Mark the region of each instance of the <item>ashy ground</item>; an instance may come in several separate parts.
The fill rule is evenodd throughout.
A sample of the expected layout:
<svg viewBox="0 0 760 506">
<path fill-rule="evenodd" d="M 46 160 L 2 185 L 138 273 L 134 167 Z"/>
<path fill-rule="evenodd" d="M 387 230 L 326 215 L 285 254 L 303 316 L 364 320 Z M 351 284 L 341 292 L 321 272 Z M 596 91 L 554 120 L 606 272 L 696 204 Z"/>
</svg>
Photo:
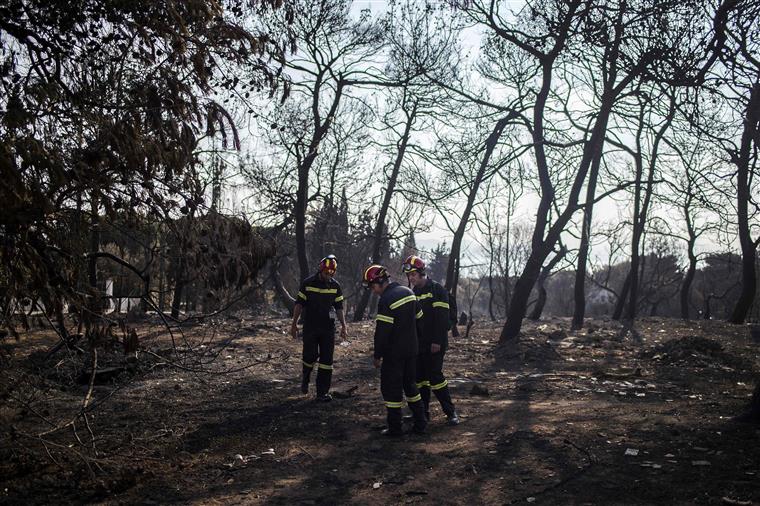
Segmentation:
<svg viewBox="0 0 760 506">
<path fill-rule="evenodd" d="M 760 370 L 759 343 L 752 342 L 745 328 L 716 322 L 643 319 L 632 330 L 610 321 L 592 320 L 584 331 L 570 332 L 568 319 L 527 323 L 519 342 L 498 345 L 499 324 L 476 323 L 468 338 L 452 339 L 445 369 L 463 423 L 450 428 L 435 402 L 428 435 L 388 440 L 378 433 L 385 420 L 378 375 L 371 362 L 372 323 L 351 324 L 349 340 L 337 343 L 332 403 L 317 403 L 299 391 L 300 343 L 288 337 L 289 321 L 275 318 L 253 319 L 251 315 L 195 325 L 171 336 L 156 322 L 139 325 L 142 348 L 136 366 L 94 386 L 86 420 L 54 430 L 76 416 L 88 389 L 86 367 L 92 358 L 64 350 L 45 358 L 55 339 L 44 329 L 25 334 L 19 343 L 4 343 L 0 381 L 0 503 L 209 504 L 634 504 L 760 504 L 760 427 L 731 421 L 748 402 Z M 123 356 L 117 350 L 99 356 L 98 367 L 123 366 Z"/>
</svg>

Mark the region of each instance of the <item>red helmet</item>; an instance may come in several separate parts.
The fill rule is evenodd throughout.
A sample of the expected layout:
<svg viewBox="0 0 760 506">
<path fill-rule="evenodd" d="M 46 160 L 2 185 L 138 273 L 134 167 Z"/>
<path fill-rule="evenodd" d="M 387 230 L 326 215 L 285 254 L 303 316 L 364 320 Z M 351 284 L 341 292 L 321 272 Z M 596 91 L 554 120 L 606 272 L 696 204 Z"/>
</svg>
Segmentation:
<svg viewBox="0 0 760 506">
<path fill-rule="evenodd" d="M 388 279 L 388 273 L 386 268 L 380 265 L 371 265 L 365 269 L 363 276 L 363 285 L 368 286 L 373 283 L 381 283 Z"/>
<path fill-rule="evenodd" d="M 319 268 L 319 272 L 325 272 L 332 275 L 336 272 L 337 268 L 337 261 L 335 255 L 328 255 L 320 261 Z"/>
<path fill-rule="evenodd" d="M 409 255 L 402 265 L 402 271 L 406 274 L 416 271 L 423 273 L 426 267 L 425 263 L 420 257 L 413 255 Z"/>
</svg>

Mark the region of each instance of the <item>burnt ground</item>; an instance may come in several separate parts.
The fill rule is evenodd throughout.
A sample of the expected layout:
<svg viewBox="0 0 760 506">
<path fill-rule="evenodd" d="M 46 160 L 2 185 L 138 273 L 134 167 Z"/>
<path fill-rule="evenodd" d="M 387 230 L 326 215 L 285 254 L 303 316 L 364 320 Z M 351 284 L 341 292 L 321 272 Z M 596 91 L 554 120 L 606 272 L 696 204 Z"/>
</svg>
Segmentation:
<svg viewBox="0 0 760 506">
<path fill-rule="evenodd" d="M 98 367 L 116 366 L 115 376 L 95 384 L 86 419 L 54 431 L 76 416 L 88 389 L 81 369 L 92 357 L 65 350 L 45 358 L 55 339 L 45 330 L 30 331 L 18 342 L 4 342 L 0 359 L 0 503 L 48 503 L 93 502 L 108 504 L 399 504 L 760 504 L 760 427 L 730 420 L 746 406 L 760 371 L 759 344 L 751 341 L 746 329 L 717 322 L 642 319 L 630 330 L 615 322 L 594 320 L 581 332 L 570 332 L 568 319 L 527 323 L 520 341 L 498 346 L 499 324 L 475 324 L 469 338 L 452 339 L 445 369 L 463 424 L 451 428 L 434 402 L 429 435 L 387 440 L 378 433 L 385 419 L 378 374 L 370 364 L 372 323 L 351 324 L 349 340 L 336 345 L 333 403 L 319 404 L 299 392 L 300 345 L 286 334 L 290 322 L 275 317 L 255 320 L 237 318 L 194 326 L 171 338 L 156 322 L 139 325 L 142 349 L 137 364 L 120 373 L 125 358 L 117 350 L 98 356 Z"/>
</svg>

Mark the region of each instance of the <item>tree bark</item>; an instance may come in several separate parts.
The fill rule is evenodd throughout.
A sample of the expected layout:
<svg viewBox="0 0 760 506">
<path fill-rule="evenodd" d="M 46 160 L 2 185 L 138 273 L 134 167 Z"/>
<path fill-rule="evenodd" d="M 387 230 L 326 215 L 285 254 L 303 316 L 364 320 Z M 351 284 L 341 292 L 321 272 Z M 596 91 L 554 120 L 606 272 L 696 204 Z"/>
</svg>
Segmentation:
<svg viewBox="0 0 760 506">
<path fill-rule="evenodd" d="M 528 299 L 539 274 L 543 260 L 547 256 L 541 250 L 532 251 L 520 276 L 515 283 L 507 319 L 501 333 L 500 342 L 504 342 L 508 340 L 516 338 L 519 334 L 521 328 L 522 322 L 527 310 Z"/>
<path fill-rule="evenodd" d="M 742 324 L 747 316 L 754 300 L 756 289 L 756 256 L 757 244 L 751 236 L 751 230 L 749 221 L 750 181 L 750 159 L 752 155 L 752 144 L 758 139 L 760 123 L 760 83 L 755 83 L 752 89 L 745 114 L 744 126 L 739 150 L 732 160 L 737 165 L 737 216 L 740 242 L 742 254 L 742 289 L 729 321 L 735 324 Z"/>
<path fill-rule="evenodd" d="M 386 224 L 387 213 L 388 213 L 397 182 L 401 166 L 408 144 L 411 134 L 412 127 L 417 115 L 418 102 L 415 101 L 412 105 L 411 110 L 407 111 L 407 120 L 405 124 L 404 131 L 398 143 L 398 148 L 392 169 L 379 211 L 378 218 L 374 229 L 373 238 L 373 246 L 371 260 L 373 264 L 379 264 L 381 261 L 381 250 Z M 371 294 L 371 290 L 363 290 L 354 312 L 353 321 L 357 322 L 363 319 Z M 406 96 L 403 103 L 406 104 Z"/>
<path fill-rule="evenodd" d="M 511 258 L 510 245 L 511 239 L 510 235 L 511 231 L 511 206 L 511 191 L 508 196 L 509 198 L 507 209 L 508 209 L 507 220 L 505 234 L 505 260 L 503 285 L 504 295 L 504 316 L 508 316 L 511 300 L 511 287 L 510 278 Z"/>
<path fill-rule="evenodd" d="M 293 315 L 295 300 L 289 293 L 286 288 L 281 277 L 279 270 L 280 265 L 279 260 L 273 259 L 271 266 L 271 273 L 274 285 L 275 291 L 279 300 L 288 311 L 291 316 Z"/>
<path fill-rule="evenodd" d="M 632 321 L 637 315 L 639 272 L 640 241 L 646 225 L 653 194 L 654 179 L 660 143 L 671 124 L 676 112 L 676 99 L 672 94 L 668 112 L 663 123 L 655 135 L 649 162 L 647 181 L 639 215 L 635 213 L 638 211 L 638 201 L 641 197 L 639 191 L 640 184 L 637 184 L 637 194 L 634 215 L 634 228 L 632 246 L 630 296 L 626 318 Z M 640 183 L 641 171 L 643 167 L 641 145 L 637 135 L 637 152 L 635 157 L 637 169 L 637 183 Z M 643 127 L 643 103 L 640 119 Z M 638 133 L 641 134 L 641 126 Z"/>
<path fill-rule="evenodd" d="M 308 191 L 310 170 L 317 156 L 320 144 L 331 126 L 342 96 L 345 84 L 340 78 L 337 84 L 334 98 L 327 116 L 322 120 L 319 111 L 319 94 L 322 84 L 322 79 L 320 75 L 315 84 L 314 95 L 312 101 L 312 113 L 314 124 L 314 131 L 308 147 L 308 152 L 297 168 L 298 178 L 298 183 L 294 213 L 296 246 L 299 269 L 301 279 L 305 279 L 310 273 L 306 240 L 306 213 L 308 201 Z"/>
<path fill-rule="evenodd" d="M 447 269 L 445 286 L 449 292 L 456 296 L 459 278 L 461 247 L 463 239 L 475 202 L 480 186 L 487 178 L 487 169 L 492 155 L 504 129 L 513 116 L 511 114 L 497 121 L 485 142 L 485 151 L 477 172 L 470 187 L 465 207 L 460 217 L 459 223 L 453 237 Z"/>
<path fill-rule="evenodd" d="M 545 283 L 557 263 L 565 256 L 567 251 L 563 245 L 560 250 L 548 264 L 544 266 L 540 274 L 537 282 L 538 298 L 529 319 L 536 321 L 540 319 L 547 299 L 547 292 L 545 287 Z"/>
<path fill-rule="evenodd" d="M 594 153 L 587 187 L 586 200 L 583 212 L 583 218 L 581 235 L 574 287 L 574 310 L 571 329 L 582 329 L 585 316 L 586 296 L 585 289 L 593 212 L 598 176 L 603 153 L 604 138 L 601 144 Z M 622 18 L 625 7 L 621 7 L 618 14 L 615 35 L 606 58 L 610 63 L 610 68 L 604 81 L 604 91 L 602 95 L 602 104 L 612 102 L 615 91 L 615 84 L 618 69 L 617 62 L 622 35 Z M 609 113 L 603 117 L 604 124 L 600 127 L 606 132 Z"/>
<path fill-rule="evenodd" d="M 183 278 L 184 274 L 184 261 L 180 257 L 177 273 L 177 279 L 176 279 L 173 293 L 171 311 L 171 317 L 175 319 L 179 318 L 179 314 L 185 283 Z"/>
<path fill-rule="evenodd" d="M 585 305 L 586 301 L 585 284 L 587 273 L 588 256 L 589 252 L 593 209 L 600 163 L 602 156 L 602 150 L 600 149 L 593 162 L 593 166 L 589 176 L 589 182 L 587 187 L 586 202 L 583 213 L 583 220 L 574 287 L 574 311 L 571 328 L 575 330 L 582 328 L 585 316 Z M 538 309 L 539 317 L 543 308 L 537 305 L 534 311 L 534 315 Z"/>
<path fill-rule="evenodd" d="M 630 290 L 631 276 L 631 271 L 629 267 L 629 270 L 624 281 L 623 287 L 621 288 L 620 293 L 613 311 L 612 320 L 619 320 L 622 316 L 623 311 L 625 307 L 625 303 L 629 294 Z"/>
<path fill-rule="evenodd" d="M 570 32 L 561 31 L 551 52 L 539 58 L 542 70 L 542 86 L 536 97 L 533 113 L 533 125 L 532 134 L 536 166 L 538 170 L 541 196 L 536 215 L 536 225 L 533 232 L 531 252 L 527 263 L 516 284 L 507 318 L 500 337 L 501 341 L 517 338 L 526 312 L 528 298 L 540 272 L 541 266 L 558 241 L 562 232 L 579 207 L 578 198 L 587 178 L 595 179 L 597 175 L 588 173 L 598 169 L 593 162 L 600 154 L 603 148 L 608 121 L 616 99 L 638 74 L 639 70 L 633 70 L 616 84 L 613 79 L 609 80 L 600 102 L 599 111 L 588 139 L 584 144 L 582 156 L 568 196 L 567 205 L 548 230 L 550 212 L 555 204 L 555 189 L 552 181 L 545 149 L 544 127 L 543 119 L 547 100 L 551 87 L 553 65 Z M 605 55 L 605 61 L 609 66 L 606 71 L 612 76 L 617 76 L 619 54 L 615 45 Z M 569 4 L 567 15 L 571 17 L 580 4 Z M 616 39 L 622 41 L 622 24 L 617 22 Z M 620 16 L 624 15 L 621 8 Z"/>
<path fill-rule="evenodd" d="M 695 276 L 696 271 L 697 259 L 694 253 L 694 246 L 693 241 L 690 241 L 688 247 L 687 252 L 689 260 L 688 268 L 680 289 L 680 305 L 681 317 L 686 320 L 690 319 L 689 300 L 690 298 L 691 286 Z"/>
<path fill-rule="evenodd" d="M 94 316 L 101 313 L 101 303 L 102 299 L 98 293 L 97 260 L 94 256 L 89 259 L 87 268 L 89 285 L 92 289 L 91 297 L 86 305 L 88 309 L 82 313 L 84 322 L 86 329 L 92 323 Z M 91 216 L 90 239 L 89 248 L 91 252 L 98 252 L 100 245 L 100 227 L 98 210 L 99 206 L 99 199 L 94 193 L 91 197 Z"/>
<path fill-rule="evenodd" d="M 493 309 L 494 293 L 493 272 L 492 265 L 492 261 L 489 267 L 488 281 L 489 291 L 488 310 L 491 321 L 496 321 L 495 315 Z"/>
<path fill-rule="evenodd" d="M 543 111 L 543 105 L 539 107 L 534 115 L 534 124 L 538 125 L 534 130 L 534 141 L 538 164 L 543 169 L 539 170 L 541 189 L 541 199 L 539 205 L 536 224 L 533 234 L 531 252 L 525 267 L 515 285 L 507 318 L 500 337 L 501 342 L 517 337 L 526 313 L 528 299 L 540 273 L 541 266 L 559 239 L 562 232 L 579 206 L 578 197 L 597 151 L 602 149 L 607 123 L 617 91 L 603 103 L 590 137 L 584 147 L 584 153 L 571 189 L 567 206 L 544 235 L 549 219 L 549 212 L 554 202 L 554 188 L 550 180 L 544 147 L 542 118 L 538 117 L 538 110 Z M 546 98 L 541 91 L 537 100 L 545 104 Z"/>
</svg>

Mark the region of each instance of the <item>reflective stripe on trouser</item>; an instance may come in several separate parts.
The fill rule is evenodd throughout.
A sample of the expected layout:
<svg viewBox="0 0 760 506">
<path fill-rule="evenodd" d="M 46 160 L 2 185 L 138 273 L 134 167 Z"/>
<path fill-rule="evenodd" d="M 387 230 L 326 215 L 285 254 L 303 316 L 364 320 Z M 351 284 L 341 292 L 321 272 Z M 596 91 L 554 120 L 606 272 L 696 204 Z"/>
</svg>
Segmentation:
<svg viewBox="0 0 760 506">
<path fill-rule="evenodd" d="M 430 416 L 429 411 L 429 404 L 431 396 L 430 385 L 430 366 L 429 353 L 426 354 L 421 352 L 417 355 L 416 362 L 416 384 L 420 392 L 422 398 L 423 408 L 427 420 L 429 420 Z"/>
<path fill-rule="evenodd" d="M 415 417 L 415 427 L 423 430 L 426 424 L 420 393 L 415 384 L 415 373 L 416 359 L 412 357 L 403 359 L 385 358 L 382 363 L 381 370 L 381 391 L 387 410 L 388 427 L 391 431 L 396 432 L 401 430 L 403 397 L 406 396 L 407 402 Z"/>
<path fill-rule="evenodd" d="M 302 359 L 304 364 L 303 371 L 303 379 L 307 383 L 313 369 L 317 368 L 316 393 L 319 396 L 328 393 L 331 385 L 331 380 L 333 368 L 333 360 L 335 336 L 334 327 L 330 330 L 326 330 L 317 332 L 305 332 L 303 338 L 303 350 Z M 307 364 L 313 364 L 312 367 L 307 367 Z"/>
<path fill-rule="evenodd" d="M 454 413 L 455 409 L 448 387 L 448 383 L 442 371 L 445 352 L 444 350 L 434 354 L 427 352 L 420 353 L 417 358 L 417 380 L 418 384 L 424 381 L 425 385 L 420 390 L 425 408 L 425 412 L 429 414 L 429 403 L 432 391 L 438 400 L 444 413 L 448 416 Z"/>
</svg>

